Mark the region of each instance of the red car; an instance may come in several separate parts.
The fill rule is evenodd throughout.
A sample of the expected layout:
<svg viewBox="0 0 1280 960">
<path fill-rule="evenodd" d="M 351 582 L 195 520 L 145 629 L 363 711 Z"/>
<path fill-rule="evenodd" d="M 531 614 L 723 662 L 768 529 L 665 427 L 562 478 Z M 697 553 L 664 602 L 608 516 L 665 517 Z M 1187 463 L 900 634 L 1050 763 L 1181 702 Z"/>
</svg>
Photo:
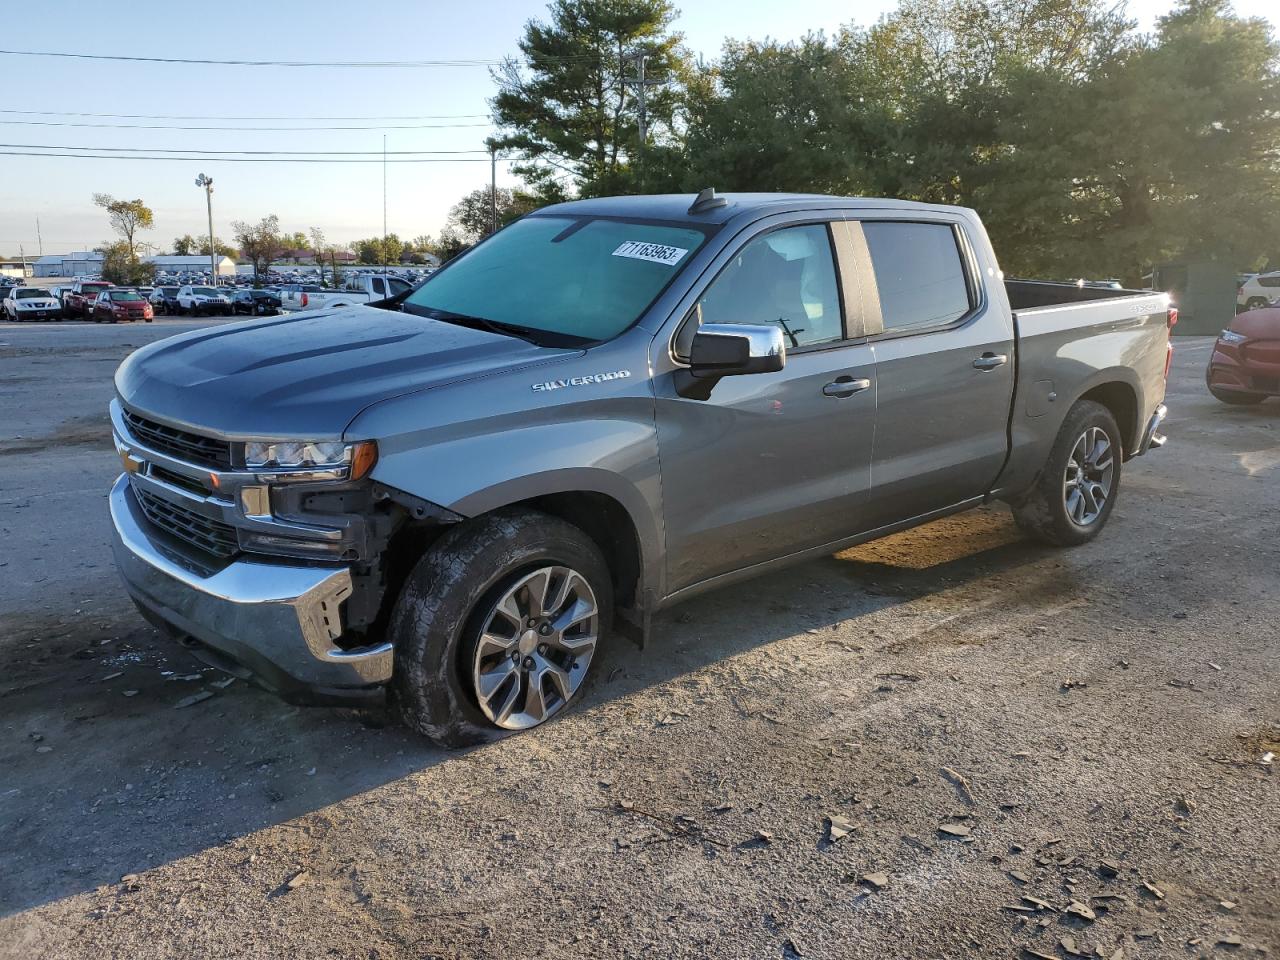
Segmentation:
<svg viewBox="0 0 1280 960">
<path fill-rule="evenodd" d="M 1215 398 L 1230 404 L 1256 404 L 1271 396 L 1280 396 L 1280 306 L 1268 306 L 1239 313 L 1218 337 L 1206 373 L 1207 387 Z"/>
<path fill-rule="evenodd" d="M 113 288 L 101 292 L 92 306 L 91 319 L 95 322 L 108 321 L 113 323 L 124 320 L 132 321 L 141 320 L 151 322 L 154 316 L 152 306 L 137 291 Z"/>
</svg>

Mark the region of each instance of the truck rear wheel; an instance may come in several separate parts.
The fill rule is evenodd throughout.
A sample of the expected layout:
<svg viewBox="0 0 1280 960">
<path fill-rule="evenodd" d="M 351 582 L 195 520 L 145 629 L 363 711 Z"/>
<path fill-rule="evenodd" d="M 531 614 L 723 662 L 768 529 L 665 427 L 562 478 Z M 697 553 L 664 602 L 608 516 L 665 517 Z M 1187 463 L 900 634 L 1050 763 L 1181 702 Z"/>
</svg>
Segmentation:
<svg viewBox="0 0 1280 960">
<path fill-rule="evenodd" d="M 503 510 L 460 524 L 447 532 L 420 559 L 408 577 L 392 613 L 389 634 L 396 650 L 392 694 L 400 717 L 406 725 L 447 747 L 475 744 L 503 731 L 535 727 L 561 712 L 580 690 L 612 618 L 612 585 L 608 566 L 596 545 L 581 530 L 557 518 L 528 510 Z"/>
<path fill-rule="evenodd" d="M 1013 507 L 1014 519 L 1023 531 L 1038 540 L 1058 546 L 1071 546 L 1085 543 L 1097 536 L 1109 517 L 1119 491 L 1123 456 L 1123 445 L 1117 425 L 1110 411 L 1094 401 L 1079 401 L 1072 407 L 1059 431 L 1040 477 L 1030 492 Z"/>
</svg>

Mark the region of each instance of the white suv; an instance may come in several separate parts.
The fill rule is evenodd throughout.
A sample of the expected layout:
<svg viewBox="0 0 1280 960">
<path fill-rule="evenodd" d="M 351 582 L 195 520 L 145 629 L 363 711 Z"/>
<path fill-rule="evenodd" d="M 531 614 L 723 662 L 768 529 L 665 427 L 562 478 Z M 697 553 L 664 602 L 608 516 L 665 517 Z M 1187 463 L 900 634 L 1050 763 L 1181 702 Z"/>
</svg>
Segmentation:
<svg viewBox="0 0 1280 960">
<path fill-rule="evenodd" d="M 204 313 L 219 313 L 225 315 L 231 315 L 232 307 L 230 299 L 212 287 L 195 285 L 186 285 L 180 288 L 177 297 L 179 311 L 197 315 Z"/>
<path fill-rule="evenodd" d="M 1238 309 L 1250 310 L 1266 306 L 1274 300 L 1280 298 L 1280 271 L 1276 271 L 1252 276 L 1238 289 L 1237 302 Z"/>
</svg>

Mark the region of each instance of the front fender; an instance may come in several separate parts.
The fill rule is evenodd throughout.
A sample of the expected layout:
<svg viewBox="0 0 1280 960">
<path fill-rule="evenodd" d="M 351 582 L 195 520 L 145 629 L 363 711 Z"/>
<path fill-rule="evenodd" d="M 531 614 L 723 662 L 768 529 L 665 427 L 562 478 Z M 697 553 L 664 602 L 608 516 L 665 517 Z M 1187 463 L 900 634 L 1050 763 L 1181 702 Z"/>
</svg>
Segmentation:
<svg viewBox="0 0 1280 960">
<path fill-rule="evenodd" d="M 373 479 L 468 517 L 550 494 L 592 493 L 609 497 L 621 506 L 632 523 L 641 554 L 641 568 L 646 596 L 661 596 L 664 569 L 660 474 L 653 398 L 647 376 L 632 375 L 539 393 L 531 387 L 548 379 L 547 366 L 537 365 L 381 401 L 360 413 L 347 428 L 347 436 L 377 439 L 380 457 L 372 473 Z M 569 378 L 622 369 L 644 371 L 642 363 L 628 362 L 632 353 L 616 342 L 591 352 L 552 361 L 557 377 Z"/>
</svg>

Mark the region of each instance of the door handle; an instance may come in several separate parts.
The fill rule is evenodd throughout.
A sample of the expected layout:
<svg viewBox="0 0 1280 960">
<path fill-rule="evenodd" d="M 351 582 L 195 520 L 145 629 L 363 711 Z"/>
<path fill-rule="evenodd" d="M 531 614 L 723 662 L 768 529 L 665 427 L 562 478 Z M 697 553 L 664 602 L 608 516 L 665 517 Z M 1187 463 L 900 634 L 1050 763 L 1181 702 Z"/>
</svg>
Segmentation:
<svg viewBox="0 0 1280 960">
<path fill-rule="evenodd" d="M 1008 356 L 1003 354 L 995 354 L 991 352 L 986 352 L 980 357 L 974 360 L 972 364 L 974 368 L 984 371 L 988 371 L 996 368 L 1004 364 L 1008 361 Z"/>
<path fill-rule="evenodd" d="M 869 388 L 872 382 L 868 379 L 855 379 L 851 377 L 842 377 L 825 385 L 822 391 L 825 396 L 837 398 L 846 398 Z"/>
</svg>

